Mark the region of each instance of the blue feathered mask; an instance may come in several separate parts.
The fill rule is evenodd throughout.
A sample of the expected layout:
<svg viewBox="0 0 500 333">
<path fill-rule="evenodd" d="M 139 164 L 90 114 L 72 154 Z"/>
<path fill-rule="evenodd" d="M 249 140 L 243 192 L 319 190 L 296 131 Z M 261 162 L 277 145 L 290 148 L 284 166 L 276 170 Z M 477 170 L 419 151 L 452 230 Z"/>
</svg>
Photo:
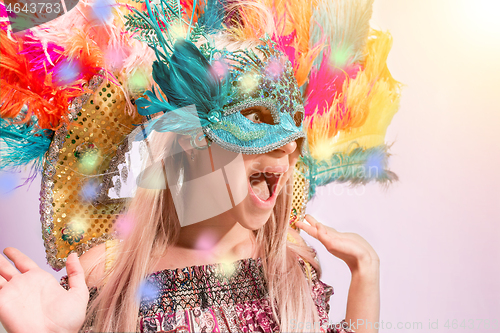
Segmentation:
<svg viewBox="0 0 500 333">
<path fill-rule="evenodd" d="M 196 25 L 187 24 L 185 38 L 174 37 L 172 32 L 175 26 L 178 34 L 179 24 L 184 24 L 178 11 L 162 0 L 160 7 L 147 2 L 147 13 L 135 10 L 135 15 L 129 15 L 127 23 L 130 28 L 140 32 L 139 39 L 147 42 L 155 51 L 157 58 L 153 65 L 153 77 L 157 86 L 146 92 L 144 97 L 136 101 L 140 113 L 150 119 L 146 127 L 145 136 L 154 131 L 196 135 L 201 132 L 211 141 L 233 152 L 252 154 L 266 153 L 297 139 L 305 136 L 301 126 L 304 113 L 303 102 L 290 61 L 270 38 L 265 38 L 253 49 L 241 49 L 234 51 L 216 48 L 213 41 L 218 38 L 225 38 L 223 34 L 214 35 L 221 20 L 214 17 L 221 14 L 222 10 L 205 11 L 203 17 L 199 18 Z M 269 111 L 272 120 L 264 122 L 260 120 L 258 115 L 247 115 L 263 107 Z M 212 22 L 210 28 L 198 24 L 200 22 Z M 162 116 L 151 119 L 156 114 L 162 112 Z M 142 140 L 144 133 L 135 139 Z M 200 44 L 201 36 L 205 42 Z"/>
</svg>

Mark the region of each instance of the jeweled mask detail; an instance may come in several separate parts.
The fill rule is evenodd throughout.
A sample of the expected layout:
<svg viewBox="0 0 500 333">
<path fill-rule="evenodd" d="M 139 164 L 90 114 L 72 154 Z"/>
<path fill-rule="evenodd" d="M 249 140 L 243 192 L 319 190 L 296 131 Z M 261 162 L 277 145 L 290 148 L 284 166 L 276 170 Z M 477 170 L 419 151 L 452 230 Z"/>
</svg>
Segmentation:
<svg viewBox="0 0 500 333">
<path fill-rule="evenodd" d="M 149 100 L 142 98 L 137 101 L 139 113 L 148 117 L 159 112 L 165 112 L 165 117 L 156 118 L 148 126 L 148 130 L 186 134 L 199 133 L 200 128 L 210 140 L 233 152 L 249 154 L 265 153 L 305 136 L 301 126 L 304 110 L 301 96 L 290 61 L 269 37 L 261 38 L 261 44 L 252 49 L 241 49 L 234 51 L 217 49 L 211 41 L 218 36 L 206 34 L 202 26 L 196 26 L 182 38 L 171 35 L 168 26 L 174 26 L 176 12 L 165 13 L 169 8 L 161 8 L 146 1 L 148 14 L 137 12 L 141 22 L 129 21 L 136 25 L 135 29 L 149 32 L 148 37 L 144 39 L 155 51 L 157 59 L 153 64 L 153 77 L 162 93 L 158 95 L 154 89 L 145 93 Z M 273 123 L 255 123 L 241 114 L 242 110 L 258 106 L 267 108 L 272 115 Z M 195 117 L 180 110 L 191 105 L 196 107 Z M 199 46 L 194 43 L 200 42 L 200 35 L 207 41 Z M 167 24 L 167 29 L 160 28 Z"/>
<path fill-rule="evenodd" d="M 223 107 L 221 121 L 210 124 L 203 130 L 211 140 L 232 151 L 246 153 L 264 153 L 304 136 L 301 127 L 304 111 L 301 94 L 298 88 L 291 64 L 287 57 L 280 52 L 272 41 L 268 39 L 263 39 L 264 44 L 255 48 L 263 54 L 262 59 L 252 50 L 241 50 L 230 53 L 226 51 L 218 53 L 212 62 L 212 68 L 231 68 L 225 74 L 230 83 L 231 88 L 227 102 Z M 273 124 L 261 123 L 254 123 L 241 115 L 240 111 L 257 106 L 266 107 L 270 112 L 273 119 Z"/>
</svg>

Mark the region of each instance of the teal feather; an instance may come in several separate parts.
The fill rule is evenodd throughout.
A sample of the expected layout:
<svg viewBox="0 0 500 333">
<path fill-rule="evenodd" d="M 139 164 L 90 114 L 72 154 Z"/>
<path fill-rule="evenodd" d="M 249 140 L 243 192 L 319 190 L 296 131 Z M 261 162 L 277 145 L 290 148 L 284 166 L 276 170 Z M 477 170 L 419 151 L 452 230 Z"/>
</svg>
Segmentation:
<svg viewBox="0 0 500 333">
<path fill-rule="evenodd" d="M 140 115 L 149 116 L 158 112 L 168 112 L 191 105 L 195 105 L 199 119 L 198 123 L 204 126 L 210 125 L 209 112 L 213 110 L 221 110 L 231 96 L 231 89 L 227 78 L 220 79 L 212 69 L 208 61 L 194 44 L 185 40 L 178 40 L 174 45 L 173 52 L 168 61 L 168 65 L 158 60 L 153 63 L 153 78 L 167 99 L 165 99 L 154 91 L 148 91 L 146 94 L 149 99 L 141 98 L 136 101 Z M 186 129 L 192 125 L 186 123 Z"/>
<path fill-rule="evenodd" d="M 160 117 L 151 120 L 145 124 L 146 126 L 143 131 L 136 135 L 134 139 L 136 141 L 140 141 L 149 136 L 153 131 L 160 132 L 173 132 L 185 135 L 192 134 L 193 131 L 199 131 L 201 128 L 200 119 L 194 105 L 191 106 L 180 108 L 167 112 Z"/>
<path fill-rule="evenodd" d="M 391 171 L 387 169 L 389 155 L 387 151 L 388 147 L 385 144 L 367 149 L 360 147 L 352 149 L 349 154 L 343 153 L 334 154 L 329 160 L 317 161 L 308 154 L 301 157 L 301 162 L 307 166 L 304 177 L 309 180 L 309 200 L 313 197 L 318 186 L 324 186 L 332 182 L 345 183 L 349 183 L 353 185 L 366 184 L 373 180 L 382 183 L 388 183 L 399 180 L 397 175 Z"/>
<path fill-rule="evenodd" d="M 37 175 L 41 173 L 43 169 L 44 154 L 48 151 L 51 141 L 52 131 L 46 131 L 38 129 L 36 125 L 36 119 L 32 116 L 32 121 L 24 124 L 14 124 L 6 119 L 0 118 L 0 170 L 13 171 L 23 166 L 33 163 L 27 182 L 34 179 Z"/>
<path fill-rule="evenodd" d="M 224 17 L 226 13 L 225 11 L 226 1 L 220 0 L 207 0 L 205 5 L 203 9 L 203 14 L 199 17 L 197 22 L 198 26 L 204 27 L 207 33 L 214 34 L 223 29 Z"/>
<path fill-rule="evenodd" d="M 146 0 L 147 13 L 135 10 L 133 15 L 128 15 L 128 23 L 132 28 L 146 31 L 151 38 L 152 31 L 156 36 L 149 45 L 155 52 L 157 59 L 153 64 L 153 77 L 164 96 L 153 89 L 145 93 L 148 98 L 141 98 L 136 101 L 139 113 L 149 118 L 154 114 L 160 112 L 168 113 L 177 110 L 170 116 L 155 120 L 155 130 L 162 129 L 166 131 L 186 132 L 196 127 L 209 125 L 214 117 L 210 118 L 208 113 L 220 112 L 231 96 L 231 88 L 229 84 L 229 78 L 220 78 L 211 67 L 209 61 L 192 41 L 197 39 L 206 31 L 215 31 L 221 28 L 224 10 L 223 4 L 217 0 L 209 0 L 204 9 L 204 13 L 200 18 L 202 25 L 198 24 L 193 27 L 193 17 L 189 22 L 185 22 L 182 17 L 178 1 L 160 0 L 159 5 L 153 4 Z M 189 32 L 186 39 L 178 39 L 170 34 L 174 24 L 189 24 Z M 186 113 L 184 107 L 195 105 L 198 119 L 193 119 L 192 114 Z M 139 21 L 143 23 L 141 29 L 134 24 Z M 177 123 L 173 124 L 172 119 L 178 119 Z M 153 129 L 153 122 L 147 128 Z"/>
</svg>

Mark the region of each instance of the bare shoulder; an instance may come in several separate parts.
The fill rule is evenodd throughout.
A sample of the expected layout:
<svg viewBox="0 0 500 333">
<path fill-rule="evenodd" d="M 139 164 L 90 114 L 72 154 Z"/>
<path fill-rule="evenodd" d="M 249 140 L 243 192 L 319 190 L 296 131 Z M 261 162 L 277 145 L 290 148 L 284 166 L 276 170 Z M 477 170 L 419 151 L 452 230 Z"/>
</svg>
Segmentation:
<svg viewBox="0 0 500 333">
<path fill-rule="evenodd" d="M 87 284 L 90 287 L 96 286 L 103 277 L 105 272 L 105 267 L 106 247 L 105 243 L 103 243 L 90 249 L 81 256 L 80 257 L 80 262 L 84 270 Z"/>
</svg>

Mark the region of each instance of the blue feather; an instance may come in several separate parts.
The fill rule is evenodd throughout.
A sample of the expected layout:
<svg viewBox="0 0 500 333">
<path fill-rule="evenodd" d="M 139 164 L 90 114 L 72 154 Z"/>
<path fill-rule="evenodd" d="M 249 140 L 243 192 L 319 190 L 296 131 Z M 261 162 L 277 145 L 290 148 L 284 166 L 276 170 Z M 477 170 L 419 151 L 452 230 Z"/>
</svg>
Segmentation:
<svg viewBox="0 0 500 333">
<path fill-rule="evenodd" d="M 21 124 L 13 124 L 6 119 L 0 118 L 0 170 L 14 171 L 33 162 L 28 179 L 25 184 L 30 180 L 32 180 L 43 171 L 43 166 L 44 154 L 48 151 L 51 141 L 52 131 L 46 131 L 39 129 L 36 125 L 36 119 L 32 118 L 32 122 Z"/>
<path fill-rule="evenodd" d="M 326 185 L 335 181 L 341 183 L 347 182 L 353 185 L 362 184 L 366 184 L 373 180 L 385 184 L 398 180 L 397 175 L 391 171 L 387 169 L 388 159 L 390 155 L 387 151 L 388 149 L 386 145 L 382 145 L 366 149 L 361 147 L 352 149 L 349 153 L 338 153 L 333 155 L 329 160 L 317 161 L 308 154 L 301 157 L 301 162 L 307 166 L 304 176 L 308 179 L 310 184 L 309 191 L 309 200 L 313 197 L 316 191 L 316 187 Z"/>
<path fill-rule="evenodd" d="M 173 52 L 167 64 L 157 60 L 153 64 L 153 78 L 165 96 L 166 100 L 154 91 L 145 93 L 150 99 L 141 98 L 136 101 L 141 115 L 149 116 L 160 111 L 168 112 L 191 105 L 195 105 L 201 126 L 207 126 L 210 122 L 208 117 L 211 110 L 221 110 L 231 96 L 229 82 L 227 78 L 220 79 L 215 73 L 207 60 L 196 46 L 189 41 L 178 39 L 174 45 Z M 191 123 L 191 119 L 185 120 Z M 191 126 L 186 123 L 187 128 Z"/>
<path fill-rule="evenodd" d="M 140 141 L 149 136 L 153 131 L 162 132 L 173 132 L 187 135 L 192 133 L 194 131 L 199 131 L 201 127 L 200 119 L 194 105 L 181 108 L 170 111 L 159 117 L 149 121 L 143 131 L 137 134 L 133 141 Z"/>
<path fill-rule="evenodd" d="M 225 13 L 225 6 L 226 2 L 222 0 L 207 0 L 205 5 L 203 9 L 203 13 L 198 19 L 198 25 L 204 27 L 209 34 L 213 34 L 223 29 L 223 25 Z"/>
</svg>

